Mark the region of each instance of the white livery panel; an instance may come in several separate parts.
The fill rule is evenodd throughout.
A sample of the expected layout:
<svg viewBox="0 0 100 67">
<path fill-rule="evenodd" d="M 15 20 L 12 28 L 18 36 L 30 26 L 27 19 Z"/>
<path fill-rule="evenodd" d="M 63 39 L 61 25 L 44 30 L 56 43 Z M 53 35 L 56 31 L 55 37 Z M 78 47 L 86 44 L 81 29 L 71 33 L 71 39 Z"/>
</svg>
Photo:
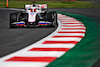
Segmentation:
<svg viewBox="0 0 100 67">
<path fill-rule="evenodd" d="M 28 15 L 28 22 L 35 22 L 36 20 L 36 13 L 32 12 L 29 12 Z"/>
</svg>

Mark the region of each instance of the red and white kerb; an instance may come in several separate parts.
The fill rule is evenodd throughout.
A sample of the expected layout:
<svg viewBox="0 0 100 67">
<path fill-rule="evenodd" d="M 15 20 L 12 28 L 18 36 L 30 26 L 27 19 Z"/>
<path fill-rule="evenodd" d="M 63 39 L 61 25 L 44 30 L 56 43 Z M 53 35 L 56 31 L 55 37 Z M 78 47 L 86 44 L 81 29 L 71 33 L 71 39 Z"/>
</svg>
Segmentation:
<svg viewBox="0 0 100 67">
<path fill-rule="evenodd" d="M 31 45 L 23 49 L 11 54 L 4 57 L 0 59 L 0 67 L 44 67 L 46 66 L 55 60 L 60 57 L 65 53 L 75 46 L 85 35 L 86 28 L 85 27 L 83 23 L 73 18 L 60 14 L 58 14 L 58 19 L 59 19 L 58 21 L 59 25 L 56 31 L 47 37 L 34 44 Z"/>
</svg>

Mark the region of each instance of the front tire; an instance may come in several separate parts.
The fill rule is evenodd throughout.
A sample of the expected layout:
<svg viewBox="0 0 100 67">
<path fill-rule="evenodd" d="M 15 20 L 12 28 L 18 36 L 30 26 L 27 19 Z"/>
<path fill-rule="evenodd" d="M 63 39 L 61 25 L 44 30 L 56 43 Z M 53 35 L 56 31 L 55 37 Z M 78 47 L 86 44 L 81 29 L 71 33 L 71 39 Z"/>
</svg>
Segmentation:
<svg viewBox="0 0 100 67">
<path fill-rule="evenodd" d="M 10 23 L 9 21 L 10 28 L 14 28 L 17 27 L 12 24 L 12 23 L 17 21 L 17 14 L 16 13 L 12 13 L 11 15 L 10 13 Z"/>
<path fill-rule="evenodd" d="M 39 20 L 39 16 L 37 14 L 36 16 L 36 25 L 38 25 Z"/>
<path fill-rule="evenodd" d="M 53 12 L 53 26 L 56 27 L 57 27 L 58 23 L 57 22 L 57 12 L 53 11 L 52 14 Z"/>
<path fill-rule="evenodd" d="M 56 27 L 57 25 L 57 13 L 53 12 L 51 12 L 48 14 L 48 18 L 51 23 L 52 21 L 51 25 L 52 27 Z"/>
</svg>

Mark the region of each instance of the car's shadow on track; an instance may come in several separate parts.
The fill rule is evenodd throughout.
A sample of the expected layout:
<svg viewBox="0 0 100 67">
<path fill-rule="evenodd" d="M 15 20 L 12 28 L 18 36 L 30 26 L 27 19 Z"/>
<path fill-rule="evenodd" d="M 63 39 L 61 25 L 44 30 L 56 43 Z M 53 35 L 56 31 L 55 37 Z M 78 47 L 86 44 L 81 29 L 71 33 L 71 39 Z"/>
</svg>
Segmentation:
<svg viewBox="0 0 100 67">
<path fill-rule="evenodd" d="M 45 26 L 40 26 L 38 27 L 22 27 L 10 28 L 10 27 L 7 29 L 36 29 L 39 28 L 37 29 L 42 28 L 58 28 L 56 27 Z"/>
</svg>

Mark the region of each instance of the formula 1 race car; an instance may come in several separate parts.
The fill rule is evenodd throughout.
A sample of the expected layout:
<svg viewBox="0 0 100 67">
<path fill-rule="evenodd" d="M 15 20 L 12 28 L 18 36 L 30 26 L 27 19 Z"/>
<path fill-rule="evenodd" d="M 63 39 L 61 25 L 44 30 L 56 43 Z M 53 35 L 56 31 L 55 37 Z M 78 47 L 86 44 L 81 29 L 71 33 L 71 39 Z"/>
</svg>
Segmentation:
<svg viewBox="0 0 100 67">
<path fill-rule="evenodd" d="M 25 5 L 25 7 L 24 11 L 20 11 L 13 13 L 10 14 L 10 24 L 9 22 L 10 28 L 12 28 L 21 26 L 28 27 L 35 27 L 33 26 L 37 27 L 41 25 L 49 26 L 53 26 L 53 27 L 57 26 L 57 13 L 54 11 L 48 11 L 47 6 L 47 4 L 35 4 L 35 3 L 31 5 Z"/>
</svg>

